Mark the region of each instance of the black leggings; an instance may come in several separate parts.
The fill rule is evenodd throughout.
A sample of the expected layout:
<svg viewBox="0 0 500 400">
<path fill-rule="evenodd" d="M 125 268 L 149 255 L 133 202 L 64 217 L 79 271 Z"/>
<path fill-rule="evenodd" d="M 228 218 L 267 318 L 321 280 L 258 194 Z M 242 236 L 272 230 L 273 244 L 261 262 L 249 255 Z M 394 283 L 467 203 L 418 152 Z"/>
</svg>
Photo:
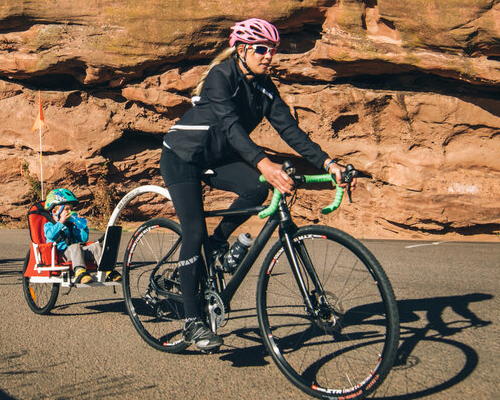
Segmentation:
<svg viewBox="0 0 500 400">
<path fill-rule="evenodd" d="M 234 159 L 209 168 L 214 171 L 213 175 L 202 175 L 203 169 L 193 164 L 183 161 L 172 151 L 164 147 L 162 153 L 160 164 L 161 174 L 169 191 L 178 217 L 181 225 L 183 238 L 180 253 L 180 265 L 179 270 L 186 318 L 201 317 L 199 298 L 199 274 L 203 266 L 200 253 L 202 243 L 207 239 L 207 233 L 204 215 L 202 188 L 202 181 L 215 188 L 236 193 L 240 196 L 233 202 L 230 208 L 243 208 L 261 205 L 268 196 L 268 185 L 258 182 L 259 173 L 253 168 L 240 159 Z M 223 218 L 211 237 L 220 242 L 226 241 L 234 230 L 246 220 L 248 216 L 234 216 Z"/>
</svg>

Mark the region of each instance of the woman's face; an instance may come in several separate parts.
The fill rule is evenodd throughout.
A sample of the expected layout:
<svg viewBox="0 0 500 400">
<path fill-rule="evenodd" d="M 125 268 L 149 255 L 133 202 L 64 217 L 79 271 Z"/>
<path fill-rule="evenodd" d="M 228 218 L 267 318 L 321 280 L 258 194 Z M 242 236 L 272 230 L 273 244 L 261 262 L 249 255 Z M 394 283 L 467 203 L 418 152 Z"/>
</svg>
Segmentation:
<svg viewBox="0 0 500 400">
<path fill-rule="evenodd" d="M 261 43 L 263 44 L 245 45 L 239 45 L 237 50 L 239 55 L 241 59 L 245 60 L 249 68 L 253 73 L 258 75 L 265 74 L 269 71 L 270 66 L 273 56 L 276 52 L 276 47 L 271 43 Z"/>
</svg>

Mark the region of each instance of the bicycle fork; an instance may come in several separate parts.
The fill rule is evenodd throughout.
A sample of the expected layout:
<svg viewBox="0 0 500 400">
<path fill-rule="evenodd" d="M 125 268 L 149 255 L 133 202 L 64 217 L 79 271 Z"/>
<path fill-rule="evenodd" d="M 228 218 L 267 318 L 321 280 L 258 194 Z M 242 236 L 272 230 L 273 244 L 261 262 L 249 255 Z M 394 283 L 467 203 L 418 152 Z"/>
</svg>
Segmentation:
<svg viewBox="0 0 500 400">
<path fill-rule="evenodd" d="M 297 256 L 297 252 L 295 250 L 292 238 L 288 232 L 282 232 L 282 242 L 284 246 L 285 253 L 291 267 L 294 276 L 304 300 L 308 313 L 315 317 L 319 317 L 317 311 L 313 305 L 309 294 L 306 285 L 304 277 L 302 271 L 300 267 L 300 262 Z M 314 273 L 311 277 L 316 287 L 318 280 Z M 306 266 L 306 272 L 310 273 L 309 269 L 314 269 L 309 265 L 308 269 L 303 261 L 303 265 Z"/>
<path fill-rule="evenodd" d="M 325 292 L 308 252 L 305 244 L 299 241 L 295 244 L 288 232 L 282 232 L 282 242 L 284 246 L 285 253 L 291 267 L 294 276 L 305 303 L 306 310 L 311 316 L 317 320 L 329 321 L 334 323 L 331 325 L 337 325 L 338 320 L 338 316 L 333 313 Z M 306 280 L 305 273 L 314 286 L 314 288 L 309 294 L 306 284 Z M 333 316 L 334 320 L 330 321 Z"/>
</svg>

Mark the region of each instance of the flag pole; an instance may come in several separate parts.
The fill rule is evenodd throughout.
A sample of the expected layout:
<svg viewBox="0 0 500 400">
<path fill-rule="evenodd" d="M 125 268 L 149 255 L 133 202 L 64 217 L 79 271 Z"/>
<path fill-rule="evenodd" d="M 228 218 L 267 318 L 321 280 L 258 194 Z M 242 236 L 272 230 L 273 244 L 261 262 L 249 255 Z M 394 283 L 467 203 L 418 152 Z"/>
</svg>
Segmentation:
<svg viewBox="0 0 500 400">
<path fill-rule="evenodd" d="M 41 99 L 41 93 L 42 92 L 38 91 L 38 101 L 39 105 L 38 114 L 37 118 L 33 126 L 32 130 L 38 129 L 39 135 L 39 143 L 40 151 L 39 149 L 40 168 L 40 172 L 41 194 L 41 200 L 44 201 L 44 190 L 43 167 L 43 142 L 42 144 L 43 129 L 45 124 L 44 120 L 43 109 Z"/>
<path fill-rule="evenodd" d="M 43 144 L 42 146 L 43 123 L 39 123 L 39 133 L 40 155 L 40 171 L 41 193 L 41 200 L 44 201 L 44 189 L 43 168 Z M 39 106 L 39 117 L 42 122 L 44 121 L 42 104 L 41 101 L 41 94 L 39 90 L 38 94 Z"/>
<path fill-rule="evenodd" d="M 44 201 L 44 188 L 43 169 L 43 155 L 42 150 L 43 152 L 42 141 L 42 128 L 40 125 L 39 129 L 39 133 L 40 153 L 40 172 L 41 192 L 41 200 Z"/>
</svg>

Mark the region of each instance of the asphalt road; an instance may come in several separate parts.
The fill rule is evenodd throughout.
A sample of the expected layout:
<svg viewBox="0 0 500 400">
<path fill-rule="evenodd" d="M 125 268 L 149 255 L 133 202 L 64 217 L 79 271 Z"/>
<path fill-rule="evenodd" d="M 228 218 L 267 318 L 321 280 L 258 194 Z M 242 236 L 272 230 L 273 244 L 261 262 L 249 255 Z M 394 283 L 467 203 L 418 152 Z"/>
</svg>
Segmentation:
<svg viewBox="0 0 500 400">
<path fill-rule="evenodd" d="M 28 243 L 27 230 L 0 230 L 0 399 L 13 399 L 214 399 L 304 399 L 308 398 L 288 382 L 265 353 L 259 338 L 255 307 L 255 285 L 258 266 L 254 266 L 233 304 L 232 318 L 222 330 L 226 344 L 218 354 L 205 355 L 192 351 L 179 355 L 166 354 L 149 347 L 136 333 L 126 313 L 120 287 L 115 293 L 112 288 L 86 289 L 73 290 L 68 296 L 62 288 L 56 307 L 50 316 L 34 315 L 26 305 L 22 292 L 20 268 Z M 373 397 L 383 399 L 499 399 L 499 331 L 498 327 L 500 243 L 415 242 L 403 241 L 366 241 L 367 245 L 382 263 L 394 286 L 401 315 L 401 333 L 400 350 L 405 359 L 404 365 L 397 367 Z"/>
</svg>

